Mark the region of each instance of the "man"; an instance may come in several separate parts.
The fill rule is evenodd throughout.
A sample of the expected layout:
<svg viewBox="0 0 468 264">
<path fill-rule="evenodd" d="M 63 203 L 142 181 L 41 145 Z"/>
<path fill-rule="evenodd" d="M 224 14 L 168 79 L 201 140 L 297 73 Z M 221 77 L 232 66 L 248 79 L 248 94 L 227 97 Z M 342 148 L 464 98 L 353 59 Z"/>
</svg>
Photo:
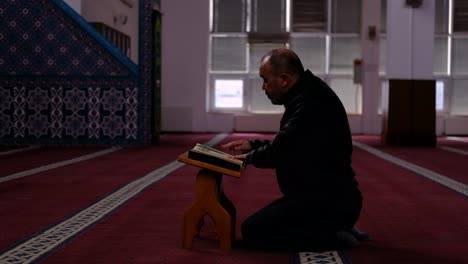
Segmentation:
<svg viewBox="0 0 468 264">
<path fill-rule="evenodd" d="M 299 57 L 290 49 L 275 49 L 262 58 L 259 71 L 263 82 L 262 88 L 273 104 L 284 105 L 285 109 L 280 125 L 280 130 L 271 141 L 251 140 L 239 140 L 224 144 L 221 148 L 242 152 L 237 157 L 259 168 L 272 168 L 276 170 L 277 181 L 283 196 L 249 217 L 242 225 L 243 244 L 248 247 L 267 250 L 284 251 L 311 251 L 335 249 L 350 246 L 350 239 L 339 239 L 352 229 L 360 214 L 362 198 L 351 164 L 352 142 L 350 130 L 345 109 L 337 96 L 328 85 L 309 71 L 305 71 Z"/>
</svg>

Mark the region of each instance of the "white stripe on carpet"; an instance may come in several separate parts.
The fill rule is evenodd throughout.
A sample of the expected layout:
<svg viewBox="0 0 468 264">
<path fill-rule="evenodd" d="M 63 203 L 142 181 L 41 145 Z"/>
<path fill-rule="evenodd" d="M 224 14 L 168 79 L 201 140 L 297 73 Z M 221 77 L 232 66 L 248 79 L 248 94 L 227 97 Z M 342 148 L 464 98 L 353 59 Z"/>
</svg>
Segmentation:
<svg viewBox="0 0 468 264">
<path fill-rule="evenodd" d="M 99 221 L 107 215 L 111 213 L 152 184 L 158 181 L 177 169 L 186 164 L 176 161 L 174 161 L 154 171 L 153 171 L 138 179 L 133 181 L 106 197 L 76 214 L 52 227 L 42 231 L 18 245 L 0 255 L 0 263 L 30 263 L 47 254 L 68 241 Z M 204 144 L 212 146 L 222 141 L 229 134 L 216 134 L 216 136 Z"/>
<path fill-rule="evenodd" d="M 468 151 L 463 150 L 451 147 L 443 146 L 439 146 L 440 149 L 446 150 L 452 152 L 453 152 L 464 155 L 468 155 Z"/>
<path fill-rule="evenodd" d="M 458 137 L 448 136 L 450 137 L 445 137 L 449 140 L 463 142 L 468 143 L 468 138 Z"/>
<path fill-rule="evenodd" d="M 16 173 L 0 178 L 0 183 L 20 178 L 32 175 L 41 172 L 76 163 L 91 159 L 97 157 L 101 156 L 117 151 L 121 149 L 121 147 L 114 147 L 107 149 L 75 158 L 63 161 L 45 165 L 24 171 Z"/>
<path fill-rule="evenodd" d="M 429 179 L 458 192 L 468 197 L 468 185 L 454 180 L 448 177 L 430 170 L 424 168 L 409 162 L 403 160 L 379 150 L 365 144 L 353 141 L 353 145 L 362 149 L 376 156 L 409 170 Z"/>
<path fill-rule="evenodd" d="M 8 155 L 16 153 L 23 152 L 39 148 L 39 146 L 30 146 L 30 147 L 15 149 L 7 151 L 1 152 L 0 151 L 0 156 Z"/>
</svg>

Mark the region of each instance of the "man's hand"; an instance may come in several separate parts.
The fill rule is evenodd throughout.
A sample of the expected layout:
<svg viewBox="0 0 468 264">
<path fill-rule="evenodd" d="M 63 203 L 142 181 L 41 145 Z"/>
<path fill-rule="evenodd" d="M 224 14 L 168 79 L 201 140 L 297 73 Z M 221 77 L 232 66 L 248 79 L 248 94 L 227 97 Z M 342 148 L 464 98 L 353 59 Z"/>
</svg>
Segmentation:
<svg viewBox="0 0 468 264">
<path fill-rule="evenodd" d="M 251 151 L 251 146 L 249 141 L 247 140 L 236 140 L 220 146 L 223 149 L 232 151 L 239 152 L 243 154 L 247 153 Z M 245 159 L 245 156 L 247 155 L 236 155 L 239 156 L 244 156 L 243 159 Z"/>
</svg>

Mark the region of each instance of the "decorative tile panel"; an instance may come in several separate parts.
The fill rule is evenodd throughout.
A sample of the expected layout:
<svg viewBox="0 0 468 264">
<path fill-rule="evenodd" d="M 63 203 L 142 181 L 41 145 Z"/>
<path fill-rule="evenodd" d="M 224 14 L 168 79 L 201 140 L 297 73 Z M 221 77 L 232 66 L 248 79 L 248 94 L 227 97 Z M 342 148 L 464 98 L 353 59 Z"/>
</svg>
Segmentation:
<svg viewBox="0 0 468 264">
<path fill-rule="evenodd" d="M 86 80 L 58 78 L 32 78 L 27 81 L 23 78 L 17 79 L 3 80 L 0 84 L 0 95 L 4 95 L 11 103 L 4 100 L 0 101 L 0 140 L 10 140 L 17 141 L 25 138 L 49 140 L 55 143 L 65 143 L 71 140 L 81 140 L 83 144 L 90 139 L 102 140 L 103 139 L 114 140 L 122 142 L 128 139 L 137 139 L 137 117 L 139 101 L 137 97 L 138 79 L 128 80 Z"/>
<path fill-rule="evenodd" d="M 101 36 L 77 14 L 61 0 L 1 0 L 0 5 L 0 50 L 0 144 L 138 144 L 151 142 L 152 60 L 152 0 L 140 0 L 138 6 L 140 10 L 139 26 L 140 46 L 140 65 L 135 65 L 116 48 Z"/>
<path fill-rule="evenodd" d="M 0 43 L 0 74 L 17 75 L 83 75 L 87 76 L 98 75 L 124 76 L 131 74 L 130 70 L 123 64 L 118 61 L 88 32 L 61 10 L 50 0 L 35 1 L 25 0 L 2 0 L 0 6 Z M 116 47 L 114 52 L 120 52 Z"/>
</svg>

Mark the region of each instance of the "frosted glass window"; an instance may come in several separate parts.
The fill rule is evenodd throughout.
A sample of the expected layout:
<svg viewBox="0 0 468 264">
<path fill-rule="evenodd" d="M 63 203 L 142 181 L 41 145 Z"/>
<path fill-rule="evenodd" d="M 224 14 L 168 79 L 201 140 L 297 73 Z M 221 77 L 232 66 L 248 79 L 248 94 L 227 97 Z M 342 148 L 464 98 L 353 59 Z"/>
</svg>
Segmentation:
<svg viewBox="0 0 468 264">
<path fill-rule="evenodd" d="M 329 80 L 330 86 L 335 92 L 338 96 L 342 102 L 348 114 L 361 114 L 362 104 L 362 95 L 360 85 L 354 84 L 352 78 L 333 78 Z"/>
<path fill-rule="evenodd" d="M 294 50 L 301 59 L 305 69 L 309 69 L 315 73 L 325 73 L 326 67 L 326 40 L 325 36 L 292 36 L 290 39 L 290 45 L 292 50 Z"/>
<path fill-rule="evenodd" d="M 357 37 L 335 37 L 337 36 L 331 38 L 330 64 L 330 73 L 346 73 L 351 74 L 352 72 L 353 61 L 357 58 L 361 58 L 360 43 L 360 39 Z"/>
<path fill-rule="evenodd" d="M 254 73 L 258 73 L 260 64 L 261 58 L 269 52 L 274 49 L 280 48 L 284 48 L 286 44 L 278 43 L 268 43 L 262 44 L 264 43 L 260 44 L 250 44 L 250 72 Z"/>
<path fill-rule="evenodd" d="M 213 0 L 214 4 L 213 5 L 213 32 L 245 32 L 245 17 L 246 13 L 245 11 L 244 0 Z"/>
<path fill-rule="evenodd" d="M 384 112 L 388 112 L 388 87 L 389 83 L 387 80 L 383 80 L 382 82 L 381 80 L 380 93 L 378 105 L 378 114 L 382 114 Z"/>
<path fill-rule="evenodd" d="M 243 108 L 243 80 L 235 80 L 219 79 L 215 81 L 215 108 Z"/>
<path fill-rule="evenodd" d="M 284 32 L 286 23 L 286 5 L 285 0 L 252 0 L 252 13 L 251 32 L 272 33 Z"/>
<path fill-rule="evenodd" d="M 291 26 L 293 32 L 327 32 L 327 20 L 328 14 L 327 9 L 327 0 L 292 0 L 292 9 Z"/>
<path fill-rule="evenodd" d="M 211 71 L 246 71 L 246 37 L 218 37 L 216 36 L 212 38 L 211 67 Z"/>
<path fill-rule="evenodd" d="M 267 96 L 262 88 L 263 80 L 259 78 L 254 78 L 250 79 L 250 111 L 254 113 L 280 113 L 284 111 L 284 107 L 280 105 L 273 105 L 270 100 Z"/>
<path fill-rule="evenodd" d="M 447 74 L 448 60 L 447 54 L 448 52 L 448 38 L 446 37 L 436 37 L 434 43 L 434 73 L 445 74 Z"/>
<path fill-rule="evenodd" d="M 332 0 L 332 24 L 332 33 L 360 33 L 361 29 L 361 0 Z"/>
<path fill-rule="evenodd" d="M 451 107 L 450 114 L 457 115 L 468 115 L 468 80 L 453 80 L 453 86 L 451 102 Z"/>
<path fill-rule="evenodd" d="M 468 1 L 464 0 L 453 0 L 453 32 L 468 32 Z"/>
<path fill-rule="evenodd" d="M 440 34 L 446 34 L 448 33 L 449 17 L 449 0 L 436 0 L 435 3 L 435 33 Z"/>
<path fill-rule="evenodd" d="M 452 53 L 452 73 L 455 74 L 464 74 L 468 73 L 468 38 L 453 38 L 453 43 L 452 41 L 453 46 Z"/>
<path fill-rule="evenodd" d="M 468 38 L 453 38 L 453 43 L 452 41 L 453 46 L 452 53 L 452 73 L 455 74 L 466 74 L 468 71 Z"/>
<path fill-rule="evenodd" d="M 436 84 L 436 110 L 438 111 L 442 111 L 444 108 L 444 82 L 442 81 L 437 81 Z"/>
</svg>

